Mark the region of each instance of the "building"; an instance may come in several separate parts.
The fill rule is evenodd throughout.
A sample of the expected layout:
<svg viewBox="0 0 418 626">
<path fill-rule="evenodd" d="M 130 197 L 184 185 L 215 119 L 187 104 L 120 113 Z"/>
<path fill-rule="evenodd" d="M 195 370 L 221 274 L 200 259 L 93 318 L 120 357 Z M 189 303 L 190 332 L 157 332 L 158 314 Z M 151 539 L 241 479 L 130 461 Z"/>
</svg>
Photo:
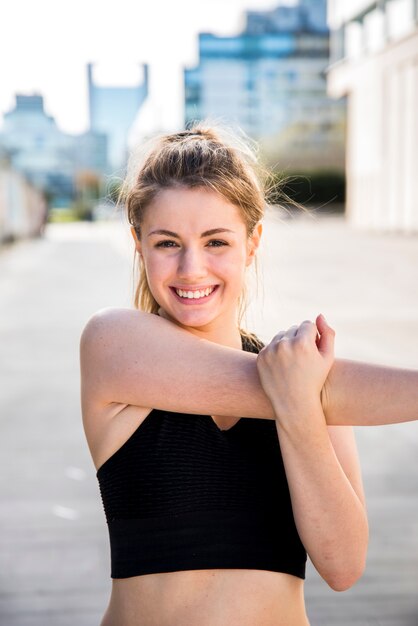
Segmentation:
<svg viewBox="0 0 418 626">
<path fill-rule="evenodd" d="M 0 136 L 0 144 L 8 151 L 13 169 L 23 174 L 35 187 L 52 195 L 58 199 L 70 199 L 73 194 L 73 148 L 74 138 L 60 131 L 53 117 L 47 114 L 44 109 L 43 97 L 39 94 L 31 95 L 25 95 L 17 94 L 15 107 L 4 115 L 4 121 Z"/>
<path fill-rule="evenodd" d="M 90 131 L 106 135 L 108 144 L 108 171 L 118 171 L 125 166 L 127 154 L 127 145 L 129 132 L 142 105 L 148 94 L 148 65 L 142 65 L 143 79 L 132 86 L 121 86 L 101 85 L 94 79 L 94 64 L 88 64 L 88 81 L 89 103 Z"/>
<path fill-rule="evenodd" d="M 327 23 L 327 7 L 326 2 L 319 0 L 300 0 L 297 7 L 289 6 L 279 6 L 273 10 L 261 11 L 255 11 L 251 10 L 246 12 L 246 26 L 245 31 L 254 34 L 274 34 L 278 32 L 310 32 L 321 33 L 327 35 L 329 31 Z"/>
<path fill-rule="evenodd" d="M 33 185 L 53 200 L 55 206 L 68 205 L 72 200 L 76 192 L 74 181 L 78 173 L 87 171 L 100 177 L 107 168 L 107 136 L 89 131 L 78 136 L 66 134 L 59 129 L 53 117 L 45 113 L 43 97 L 39 94 L 29 95 L 17 94 L 15 107 L 4 115 L 4 123 L 0 133 L 0 145 L 8 153 L 11 167 L 22 174 Z"/>
<path fill-rule="evenodd" d="M 74 160 L 75 169 L 83 171 L 86 170 L 93 172 L 100 176 L 108 170 L 107 154 L 108 138 L 105 133 L 94 132 L 90 130 L 74 138 L 75 143 Z"/>
<path fill-rule="evenodd" d="M 380 231 L 418 232 L 418 0 L 382 0 L 372 2 L 367 0 L 328 0 L 328 18 L 332 33 L 331 43 L 332 61 L 328 74 L 328 90 L 330 95 L 337 98 L 348 96 L 347 145 L 347 216 L 354 226 Z"/>
<path fill-rule="evenodd" d="M 244 32 L 232 37 L 220 37 L 210 33 L 200 33 L 199 38 L 199 65 L 185 70 L 185 121 L 188 126 L 192 121 L 205 118 L 219 119 L 234 127 L 238 126 L 259 142 L 265 154 L 272 161 L 279 157 L 285 167 L 330 166 L 343 168 L 344 146 L 345 101 L 332 101 L 326 93 L 326 72 L 329 62 L 329 33 L 326 21 L 326 0 L 301 0 L 298 6 L 281 6 L 269 11 L 247 11 Z"/>
</svg>

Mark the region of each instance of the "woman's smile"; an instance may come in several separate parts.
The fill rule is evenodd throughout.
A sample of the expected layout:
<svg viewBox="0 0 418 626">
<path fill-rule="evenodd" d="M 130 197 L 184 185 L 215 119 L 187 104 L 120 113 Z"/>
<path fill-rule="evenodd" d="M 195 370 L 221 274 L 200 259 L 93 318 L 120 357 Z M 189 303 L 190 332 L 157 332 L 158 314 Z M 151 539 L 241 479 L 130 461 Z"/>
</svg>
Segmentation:
<svg viewBox="0 0 418 626">
<path fill-rule="evenodd" d="M 170 287 L 170 288 L 178 300 L 183 304 L 188 306 L 193 305 L 199 305 L 208 302 L 215 293 L 219 285 L 213 285 L 209 287 L 195 287 L 189 286 L 180 288 L 174 287 Z"/>
</svg>

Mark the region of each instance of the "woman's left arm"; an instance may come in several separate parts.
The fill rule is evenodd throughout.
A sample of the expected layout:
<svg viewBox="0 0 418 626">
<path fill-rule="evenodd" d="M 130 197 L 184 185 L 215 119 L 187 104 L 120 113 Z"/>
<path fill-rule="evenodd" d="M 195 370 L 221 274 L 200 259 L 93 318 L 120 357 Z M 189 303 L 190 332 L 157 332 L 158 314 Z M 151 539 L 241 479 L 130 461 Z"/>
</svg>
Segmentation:
<svg viewBox="0 0 418 626">
<path fill-rule="evenodd" d="M 276 425 L 291 498 L 295 522 L 301 539 L 316 569 L 334 590 L 345 590 L 355 583 L 364 570 L 367 550 L 368 528 L 360 470 L 354 437 L 351 427 L 327 427 L 320 396 L 321 389 L 333 362 L 334 331 L 329 327 L 319 340 L 317 336 L 317 327 L 311 321 L 305 321 L 299 326 L 293 326 L 286 332 L 279 333 L 260 353 L 256 362 L 262 385 L 272 404 L 276 418 Z"/>
<path fill-rule="evenodd" d="M 363 488 L 354 434 L 351 427 L 327 427 L 320 401 L 306 409 L 311 427 L 302 429 L 290 429 L 281 427 L 280 419 L 275 420 L 289 487 L 295 521 L 300 537 L 317 571 L 334 590 L 343 591 L 352 586 L 363 573 L 366 561 L 368 538 L 368 527 Z M 286 419 L 296 417 L 288 413 Z"/>
</svg>

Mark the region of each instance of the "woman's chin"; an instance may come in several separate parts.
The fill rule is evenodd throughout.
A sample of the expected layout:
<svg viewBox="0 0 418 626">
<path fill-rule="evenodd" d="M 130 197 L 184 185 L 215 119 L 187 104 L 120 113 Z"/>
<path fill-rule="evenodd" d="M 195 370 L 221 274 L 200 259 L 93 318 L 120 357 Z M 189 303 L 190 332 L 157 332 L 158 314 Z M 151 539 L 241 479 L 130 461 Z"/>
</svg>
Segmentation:
<svg viewBox="0 0 418 626">
<path fill-rule="evenodd" d="M 202 314 L 203 313 L 196 314 L 185 312 L 187 313 L 172 315 L 171 319 L 182 326 L 192 328 L 199 328 L 207 326 L 211 324 L 214 320 L 214 316 Z"/>
</svg>

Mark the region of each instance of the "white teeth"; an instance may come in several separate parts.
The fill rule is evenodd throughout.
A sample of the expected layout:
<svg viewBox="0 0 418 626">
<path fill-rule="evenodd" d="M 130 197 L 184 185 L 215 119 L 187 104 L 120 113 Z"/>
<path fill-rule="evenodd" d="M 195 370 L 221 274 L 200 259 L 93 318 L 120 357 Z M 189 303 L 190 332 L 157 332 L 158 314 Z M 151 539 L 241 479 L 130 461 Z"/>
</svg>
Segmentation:
<svg viewBox="0 0 418 626">
<path fill-rule="evenodd" d="M 193 299 L 197 299 L 202 298 L 211 294 L 214 289 L 214 287 L 209 287 L 204 290 L 188 291 L 180 289 L 175 289 L 175 290 L 177 294 L 178 295 L 183 298 Z"/>
</svg>

